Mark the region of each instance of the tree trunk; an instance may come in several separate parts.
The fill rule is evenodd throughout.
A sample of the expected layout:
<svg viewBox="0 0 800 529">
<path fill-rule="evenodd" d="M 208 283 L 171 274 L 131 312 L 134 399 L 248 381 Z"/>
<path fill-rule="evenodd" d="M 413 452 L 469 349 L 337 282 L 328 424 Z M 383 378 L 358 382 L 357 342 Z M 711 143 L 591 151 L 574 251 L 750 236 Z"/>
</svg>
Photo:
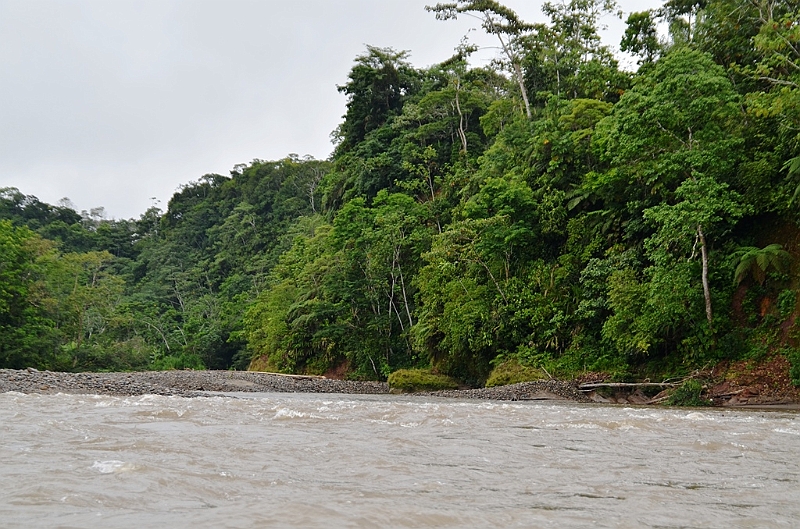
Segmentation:
<svg viewBox="0 0 800 529">
<path fill-rule="evenodd" d="M 705 237 L 701 225 L 698 225 L 697 232 L 701 247 L 702 273 L 702 280 L 705 302 L 706 315 L 710 327 L 713 319 L 709 284 L 708 279 L 708 252 Z"/>
<path fill-rule="evenodd" d="M 402 293 L 403 295 L 403 299 L 405 307 L 409 322 L 409 326 L 414 326 L 412 316 L 410 311 L 410 307 L 407 294 L 403 274 L 399 262 L 398 263 L 398 269 L 400 276 Z"/>
<path fill-rule="evenodd" d="M 513 68 L 515 77 L 520 88 L 522 97 L 525 105 L 527 118 L 532 120 L 532 115 L 528 98 L 527 90 L 524 84 L 524 79 L 521 68 L 516 56 L 506 44 L 502 37 L 501 33 L 496 28 L 494 22 L 488 14 L 484 13 L 485 18 L 493 33 L 496 34 L 501 44 L 503 50 L 506 56 L 509 60 Z"/>
<path fill-rule="evenodd" d="M 464 117 L 460 105 L 459 93 L 460 91 L 460 79 L 457 78 L 456 82 L 456 86 L 455 105 L 459 118 L 458 134 L 461 141 L 462 147 L 462 152 L 467 155 L 467 139 L 465 134 L 464 125 Z M 432 191 L 432 198 L 433 196 L 433 189 Z"/>
<path fill-rule="evenodd" d="M 516 76 L 521 92 L 525 106 L 526 110 L 526 114 L 528 119 L 532 119 L 532 115 L 529 102 L 526 88 L 524 84 L 524 78 L 519 63 L 514 62 L 514 67 Z"/>
</svg>

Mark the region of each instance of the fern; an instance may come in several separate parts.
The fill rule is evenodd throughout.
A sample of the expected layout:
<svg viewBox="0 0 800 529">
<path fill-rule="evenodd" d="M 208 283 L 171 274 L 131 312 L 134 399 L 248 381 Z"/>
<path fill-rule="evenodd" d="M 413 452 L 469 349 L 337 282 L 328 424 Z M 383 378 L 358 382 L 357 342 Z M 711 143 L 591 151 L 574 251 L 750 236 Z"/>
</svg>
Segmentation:
<svg viewBox="0 0 800 529">
<path fill-rule="evenodd" d="M 780 273 L 785 272 L 788 268 L 790 258 L 790 254 L 782 248 L 781 244 L 772 244 L 760 249 L 756 247 L 743 247 L 738 249 L 733 256 L 739 256 L 739 263 L 735 269 L 734 278 L 736 284 L 739 285 L 748 275 L 752 276 L 754 280 L 763 285 L 766 280 L 766 274 L 770 269 Z"/>
</svg>

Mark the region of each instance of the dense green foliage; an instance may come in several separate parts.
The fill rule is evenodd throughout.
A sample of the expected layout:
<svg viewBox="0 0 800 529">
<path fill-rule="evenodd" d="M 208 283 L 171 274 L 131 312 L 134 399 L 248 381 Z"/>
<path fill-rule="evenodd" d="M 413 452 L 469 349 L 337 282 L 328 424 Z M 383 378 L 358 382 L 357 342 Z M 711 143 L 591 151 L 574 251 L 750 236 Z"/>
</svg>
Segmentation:
<svg viewBox="0 0 800 529">
<path fill-rule="evenodd" d="M 720 361 L 798 347 L 800 238 L 800 6 L 797 1 L 667 1 L 659 11 L 630 14 L 622 48 L 638 56 L 638 72 L 623 71 L 598 36 L 599 16 L 616 8 L 610 0 L 571 0 L 543 5 L 548 24 L 528 24 L 496 1 L 461 0 L 429 8 L 441 19 L 475 15 L 502 46 L 502 57 L 489 67 L 470 67 L 471 47 L 463 43 L 449 59 L 425 69 L 412 66 L 403 52 L 368 46 L 339 88 L 348 101 L 329 161 L 291 157 L 236 166 L 229 176 L 207 175 L 177 191 L 164 212 L 153 206 L 137 220 L 105 221 L 100 210 L 79 214 L 66 203 L 53 207 L 9 188 L 0 196 L 0 365 L 69 369 L 244 368 L 256 357 L 260 366 L 285 372 L 320 373 L 336 370 L 355 378 L 384 379 L 399 369 L 431 369 L 470 384 L 484 384 L 494 364 L 566 377 L 586 370 L 609 372 L 620 378 L 683 373 Z M 655 29 L 663 21 L 671 34 L 659 40 Z"/>
</svg>

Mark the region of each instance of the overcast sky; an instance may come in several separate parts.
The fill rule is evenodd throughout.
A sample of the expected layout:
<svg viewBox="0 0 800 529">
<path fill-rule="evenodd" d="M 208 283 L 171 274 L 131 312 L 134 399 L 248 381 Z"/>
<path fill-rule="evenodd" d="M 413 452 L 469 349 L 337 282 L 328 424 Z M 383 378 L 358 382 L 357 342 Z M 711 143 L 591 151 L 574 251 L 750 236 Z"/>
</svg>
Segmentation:
<svg viewBox="0 0 800 529">
<path fill-rule="evenodd" d="M 67 196 L 79 211 L 103 205 L 109 218 L 136 218 L 158 199 L 163 210 L 177 187 L 208 173 L 228 174 L 235 164 L 258 159 L 277 160 L 291 153 L 326 158 L 331 152 L 330 132 L 340 123 L 346 102 L 335 86 L 345 83 L 354 58 L 365 50 L 365 44 L 411 51 L 411 62 L 420 68 L 448 59 L 464 34 L 478 23 L 470 18 L 442 23 L 423 9 L 432 0 L 262 0 L 258 1 L 164 0 L 0 0 L 0 187 L 12 186 L 52 204 Z M 509 0 L 502 2 L 528 21 L 543 21 L 539 0 Z M 624 22 L 608 17 L 607 42 L 617 48 Z M 661 5 L 658 0 L 620 1 L 625 12 Z M 469 33 L 473 42 L 494 46 L 479 30 Z M 497 52 L 487 49 L 482 60 L 490 59 Z"/>
</svg>

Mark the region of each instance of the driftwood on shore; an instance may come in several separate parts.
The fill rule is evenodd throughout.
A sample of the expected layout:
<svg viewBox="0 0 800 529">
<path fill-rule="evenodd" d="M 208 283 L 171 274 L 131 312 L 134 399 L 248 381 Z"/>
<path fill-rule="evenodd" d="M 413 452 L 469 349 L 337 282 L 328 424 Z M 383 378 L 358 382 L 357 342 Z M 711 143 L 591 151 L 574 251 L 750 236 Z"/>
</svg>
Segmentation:
<svg viewBox="0 0 800 529">
<path fill-rule="evenodd" d="M 581 391 L 591 391 L 598 388 L 628 388 L 632 389 L 650 387 L 676 387 L 682 385 L 679 383 L 671 383 L 667 382 L 657 383 L 650 382 L 636 383 L 620 383 L 602 382 L 600 383 L 590 383 L 582 384 L 577 388 Z"/>
<path fill-rule="evenodd" d="M 258 371 L 250 371 L 250 372 L 263 374 L 268 375 L 284 377 L 292 378 L 300 380 L 311 380 L 315 379 L 320 380 L 328 378 L 321 375 L 312 375 L 290 374 L 280 373 L 276 372 Z"/>
</svg>

